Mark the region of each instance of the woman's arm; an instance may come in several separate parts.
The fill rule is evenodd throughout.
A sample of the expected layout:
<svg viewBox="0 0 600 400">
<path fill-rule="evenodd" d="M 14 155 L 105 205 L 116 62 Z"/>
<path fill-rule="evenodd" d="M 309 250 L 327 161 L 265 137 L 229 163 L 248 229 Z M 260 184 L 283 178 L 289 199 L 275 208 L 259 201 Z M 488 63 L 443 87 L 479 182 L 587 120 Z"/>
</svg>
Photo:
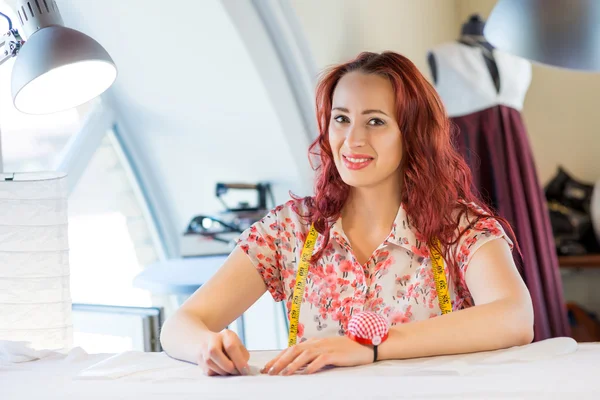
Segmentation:
<svg viewBox="0 0 600 400">
<path fill-rule="evenodd" d="M 380 346 L 378 359 L 400 359 L 491 350 L 527 344 L 533 340 L 533 311 L 530 295 L 515 265 L 507 242 L 503 240 L 493 240 L 483 245 L 475 254 L 470 261 L 465 277 L 468 288 L 472 295 L 476 306 L 430 319 L 392 327 L 388 339 Z"/>
<path fill-rule="evenodd" d="M 227 360 L 222 359 L 228 354 L 217 354 L 221 344 L 225 347 L 229 345 L 239 347 L 237 339 L 230 334 L 221 339 L 215 338 L 215 334 L 229 325 L 261 297 L 266 292 L 266 286 L 259 272 L 245 253 L 237 247 L 211 279 L 193 294 L 164 324 L 160 336 L 161 343 L 166 353 L 174 358 L 198 364 L 200 357 L 208 357 L 204 352 L 215 352 L 216 364 L 222 364 L 231 370 L 232 364 L 238 365 L 237 360 L 231 360 L 237 354 L 247 350 L 238 348 L 232 349 L 234 355 Z M 225 343 L 212 343 L 223 339 Z"/>
</svg>

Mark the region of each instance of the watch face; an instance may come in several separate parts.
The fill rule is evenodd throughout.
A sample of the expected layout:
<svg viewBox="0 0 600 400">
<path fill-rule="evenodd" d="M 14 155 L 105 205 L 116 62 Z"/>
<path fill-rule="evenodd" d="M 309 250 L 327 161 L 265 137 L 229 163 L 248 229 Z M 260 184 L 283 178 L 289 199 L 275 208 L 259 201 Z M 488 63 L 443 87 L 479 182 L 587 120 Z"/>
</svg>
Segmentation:
<svg viewBox="0 0 600 400">
<path fill-rule="evenodd" d="M 372 344 L 376 346 L 380 345 L 382 342 L 382 340 L 380 336 L 376 335 L 372 338 Z"/>
</svg>

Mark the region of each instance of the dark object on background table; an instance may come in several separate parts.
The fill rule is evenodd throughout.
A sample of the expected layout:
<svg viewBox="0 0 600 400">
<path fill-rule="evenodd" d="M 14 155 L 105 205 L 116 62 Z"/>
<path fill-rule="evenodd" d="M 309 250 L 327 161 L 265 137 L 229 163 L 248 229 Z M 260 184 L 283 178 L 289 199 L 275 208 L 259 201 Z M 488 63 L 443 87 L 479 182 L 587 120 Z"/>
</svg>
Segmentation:
<svg viewBox="0 0 600 400">
<path fill-rule="evenodd" d="M 590 206 L 593 189 L 593 185 L 574 179 L 560 166 L 556 174 L 545 187 L 545 191 L 556 248 L 559 255 L 581 255 L 593 253 L 600 253 L 600 246 L 592 226 L 590 211 Z"/>
<path fill-rule="evenodd" d="M 600 342 L 600 321 L 597 315 L 586 310 L 580 306 L 574 303 L 568 303 L 567 305 L 572 337 L 578 342 Z"/>
<path fill-rule="evenodd" d="M 191 220 L 180 241 L 180 256 L 185 257 L 191 257 L 222 254 L 228 254 L 234 249 L 236 240 L 243 231 L 262 218 L 276 205 L 270 183 L 262 182 L 249 184 L 245 183 L 216 183 L 215 196 L 223 204 L 224 210 L 214 214 L 207 214 L 195 215 Z M 256 199 L 252 200 L 253 192 L 256 192 Z M 268 206 L 269 200 L 272 204 Z"/>
</svg>

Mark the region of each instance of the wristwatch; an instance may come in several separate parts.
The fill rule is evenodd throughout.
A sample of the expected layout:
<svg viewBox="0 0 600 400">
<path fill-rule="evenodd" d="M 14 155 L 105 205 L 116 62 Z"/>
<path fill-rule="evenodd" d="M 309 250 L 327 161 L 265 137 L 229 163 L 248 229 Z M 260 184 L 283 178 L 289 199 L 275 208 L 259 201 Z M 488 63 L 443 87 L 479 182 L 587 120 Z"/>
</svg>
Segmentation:
<svg viewBox="0 0 600 400">
<path fill-rule="evenodd" d="M 373 362 L 377 361 L 378 346 L 388 338 L 389 332 L 389 324 L 386 318 L 374 312 L 367 311 L 355 314 L 349 321 L 346 336 L 359 343 L 365 345 L 372 345 L 374 350 L 374 358 Z"/>
</svg>

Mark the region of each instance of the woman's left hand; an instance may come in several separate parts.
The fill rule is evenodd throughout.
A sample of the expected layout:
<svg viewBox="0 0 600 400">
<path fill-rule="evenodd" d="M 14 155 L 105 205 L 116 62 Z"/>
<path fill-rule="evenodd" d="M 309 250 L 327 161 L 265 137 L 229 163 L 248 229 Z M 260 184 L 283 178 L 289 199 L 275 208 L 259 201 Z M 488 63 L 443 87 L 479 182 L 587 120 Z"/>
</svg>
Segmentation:
<svg viewBox="0 0 600 400">
<path fill-rule="evenodd" d="M 373 349 L 369 346 L 362 345 L 344 336 L 319 339 L 311 339 L 282 351 L 279 355 L 268 363 L 266 365 L 261 372 L 273 375 L 291 375 L 298 371 L 301 367 L 306 367 L 305 374 L 310 374 L 318 371 L 325 366 L 333 366 L 346 367 L 364 365 L 369 364 L 373 362 Z"/>
</svg>

